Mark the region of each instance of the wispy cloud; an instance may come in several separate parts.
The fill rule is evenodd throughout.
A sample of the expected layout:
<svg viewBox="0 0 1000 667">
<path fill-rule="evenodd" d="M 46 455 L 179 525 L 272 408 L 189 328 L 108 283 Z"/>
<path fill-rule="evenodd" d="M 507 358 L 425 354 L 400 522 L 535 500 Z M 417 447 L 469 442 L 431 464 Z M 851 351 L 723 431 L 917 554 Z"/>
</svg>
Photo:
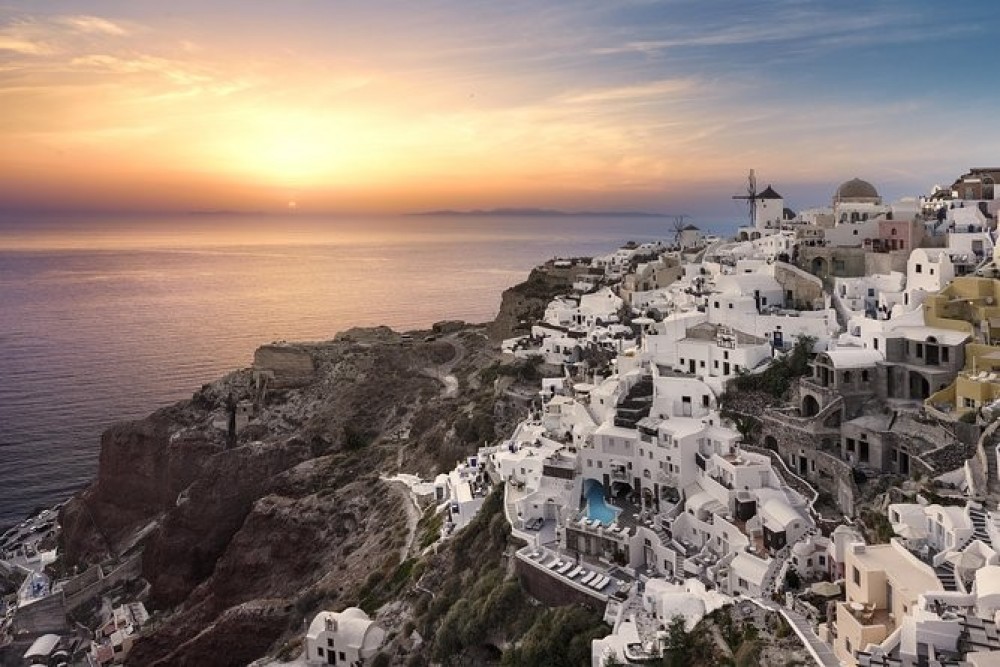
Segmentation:
<svg viewBox="0 0 1000 667">
<path fill-rule="evenodd" d="M 73 58 L 70 63 L 74 67 L 100 73 L 127 74 L 152 74 L 161 76 L 178 85 L 190 86 L 208 83 L 213 79 L 209 74 L 181 61 L 149 55 L 139 55 L 131 57 L 121 57 L 105 54 L 94 54 Z"/>
<path fill-rule="evenodd" d="M 579 92 L 571 93 L 559 99 L 563 102 L 569 104 L 595 104 L 623 102 L 633 100 L 661 99 L 681 94 L 692 94 L 702 88 L 697 80 L 687 78 L 661 80 L 627 86 L 602 88 Z"/>
<path fill-rule="evenodd" d="M 24 37 L 20 37 L 13 35 L 0 34 L 0 51 L 7 51 L 23 55 L 46 55 L 52 53 L 54 49 L 42 42 L 34 41 Z"/>
<path fill-rule="evenodd" d="M 98 34 L 116 36 L 123 36 L 128 34 L 128 31 L 120 24 L 107 19 L 95 16 L 83 15 L 77 16 L 68 16 L 56 18 L 56 21 L 82 33 Z"/>
</svg>

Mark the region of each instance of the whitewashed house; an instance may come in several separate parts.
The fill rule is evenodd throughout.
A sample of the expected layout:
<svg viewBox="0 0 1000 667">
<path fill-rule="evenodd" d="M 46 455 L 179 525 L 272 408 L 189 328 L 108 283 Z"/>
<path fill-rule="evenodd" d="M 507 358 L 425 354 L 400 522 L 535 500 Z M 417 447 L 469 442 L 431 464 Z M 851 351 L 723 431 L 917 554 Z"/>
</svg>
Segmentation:
<svg viewBox="0 0 1000 667">
<path fill-rule="evenodd" d="M 363 610 L 355 607 L 350 607 L 341 612 L 324 611 L 317 614 L 310 625 L 306 635 L 306 663 L 312 667 L 323 665 L 342 665 L 348 667 L 360 667 L 371 662 L 385 641 L 385 631 L 375 624 Z"/>
</svg>

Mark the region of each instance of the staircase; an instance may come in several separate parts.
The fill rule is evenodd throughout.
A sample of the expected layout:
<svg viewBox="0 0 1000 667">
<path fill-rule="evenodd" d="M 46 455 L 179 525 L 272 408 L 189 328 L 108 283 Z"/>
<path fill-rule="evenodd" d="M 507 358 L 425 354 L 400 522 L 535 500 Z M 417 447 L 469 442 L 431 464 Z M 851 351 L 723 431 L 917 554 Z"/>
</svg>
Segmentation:
<svg viewBox="0 0 1000 667">
<path fill-rule="evenodd" d="M 945 561 L 934 568 L 935 573 L 942 585 L 945 591 L 958 591 L 958 587 L 955 575 L 954 567 L 952 563 Z"/>
<path fill-rule="evenodd" d="M 989 518 L 986 513 L 982 508 L 970 505 L 967 509 L 970 518 L 974 529 L 973 538 L 981 541 L 987 545 L 991 545 L 990 537 L 987 528 L 987 521 Z"/>
<path fill-rule="evenodd" d="M 996 493 L 1000 492 L 1000 479 L 998 479 L 998 466 L 996 448 L 996 443 L 992 437 L 984 445 L 987 464 L 986 476 L 987 478 L 987 487 L 990 493 Z"/>
</svg>

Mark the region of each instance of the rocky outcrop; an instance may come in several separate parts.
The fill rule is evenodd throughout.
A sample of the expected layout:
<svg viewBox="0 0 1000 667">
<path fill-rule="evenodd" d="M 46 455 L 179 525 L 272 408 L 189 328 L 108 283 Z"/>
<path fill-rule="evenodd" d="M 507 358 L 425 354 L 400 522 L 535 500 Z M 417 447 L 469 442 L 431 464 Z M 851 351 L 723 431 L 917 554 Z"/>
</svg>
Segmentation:
<svg viewBox="0 0 1000 667">
<path fill-rule="evenodd" d="M 179 493 L 196 479 L 204 463 L 224 448 L 221 439 L 213 432 L 191 432 L 172 439 L 171 434 L 200 412 L 192 403 L 184 407 L 176 406 L 158 411 L 146 419 L 119 423 L 105 431 L 102 438 L 97 480 L 86 490 L 66 504 L 61 513 L 63 556 L 69 565 L 91 562 L 107 557 L 119 555 L 138 526 L 153 519 L 173 506 Z"/>
<path fill-rule="evenodd" d="M 404 470 L 429 476 L 439 472 L 481 444 L 471 437 L 471 416 L 496 421 L 498 430 L 523 417 L 523 411 L 506 405 L 479 378 L 480 371 L 498 360 L 481 327 L 448 328 L 449 333 L 403 337 L 387 329 L 355 330 L 331 342 L 290 346 L 310 361 L 270 350 L 258 356 L 270 370 L 303 379 L 306 367 L 312 368 L 308 381 L 257 392 L 253 369 L 240 371 L 202 388 L 193 398 L 138 421 L 115 425 L 103 435 L 100 472 L 96 481 L 62 509 L 63 551 L 67 563 L 85 565 L 141 547 L 143 575 L 150 585 L 147 605 L 158 612 L 128 661 L 137 665 L 245 665 L 295 629 L 321 604 L 359 603 L 366 583 L 390 577 L 412 540 L 400 494 L 389 492 L 379 477 Z M 231 400 L 255 402 L 250 422 L 230 444 L 221 427 Z"/>
<path fill-rule="evenodd" d="M 489 336 L 496 342 L 512 337 L 529 333 L 531 323 L 542 318 L 547 305 L 557 295 L 569 293 L 577 277 L 587 272 L 589 266 L 584 262 L 575 262 L 568 266 L 555 266 L 555 262 L 551 261 L 532 270 L 527 280 L 504 291 L 498 315 L 489 326 Z"/>
</svg>

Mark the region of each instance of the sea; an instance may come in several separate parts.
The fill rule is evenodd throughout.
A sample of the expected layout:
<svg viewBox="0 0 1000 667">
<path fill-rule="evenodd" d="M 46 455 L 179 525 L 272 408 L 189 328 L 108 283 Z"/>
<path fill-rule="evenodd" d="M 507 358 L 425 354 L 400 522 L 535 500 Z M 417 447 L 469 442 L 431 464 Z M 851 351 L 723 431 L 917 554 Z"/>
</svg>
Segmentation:
<svg viewBox="0 0 1000 667">
<path fill-rule="evenodd" d="M 673 236 L 673 219 L 648 217 L 467 216 L 346 217 L 189 214 L 159 216 L 30 216 L 6 214 L 0 218 L 0 532 L 41 508 L 61 502 L 96 477 L 101 432 L 117 421 L 140 418 L 156 409 L 188 397 L 202 385 L 249 364 L 258 345 L 280 340 L 323 341 L 350 327 L 386 324 L 398 330 L 425 328 L 445 318 L 484 323 L 495 316 L 503 290 L 523 280 L 531 268 L 551 258 L 603 254 L 626 242 L 668 239 Z M 737 223 L 693 220 L 704 232 L 731 235 Z"/>
</svg>

